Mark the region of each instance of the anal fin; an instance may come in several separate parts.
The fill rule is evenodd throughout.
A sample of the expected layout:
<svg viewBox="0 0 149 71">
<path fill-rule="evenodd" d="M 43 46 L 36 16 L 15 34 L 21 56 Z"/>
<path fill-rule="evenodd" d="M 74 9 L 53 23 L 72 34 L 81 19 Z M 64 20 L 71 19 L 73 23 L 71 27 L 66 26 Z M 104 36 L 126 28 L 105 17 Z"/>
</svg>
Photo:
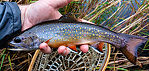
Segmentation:
<svg viewBox="0 0 149 71">
<path fill-rule="evenodd" d="M 91 45 L 90 47 L 95 50 L 95 51 L 99 53 L 103 53 L 103 48 L 104 42 L 98 42 L 96 43 Z"/>
<path fill-rule="evenodd" d="M 100 52 L 104 52 L 103 51 L 104 42 L 100 42 L 98 45 L 98 49 Z"/>
</svg>

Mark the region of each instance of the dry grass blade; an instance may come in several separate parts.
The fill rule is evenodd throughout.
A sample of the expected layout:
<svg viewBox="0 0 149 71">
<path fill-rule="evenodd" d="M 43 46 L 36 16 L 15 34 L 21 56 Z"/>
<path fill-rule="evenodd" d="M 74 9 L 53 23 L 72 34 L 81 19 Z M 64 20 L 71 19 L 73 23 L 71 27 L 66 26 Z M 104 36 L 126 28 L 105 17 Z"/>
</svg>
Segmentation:
<svg viewBox="0 0 149 71">
<path fill-rule="evenodd" d="M 110 29 L 112 29 L 121 25 L 122 24 L 124 24 L 130 21 L 135 17 L 139 15 L 146 10 L 148 10 L 148 8 L 145 8 L 149 5 L 146 5 L 138 9 L 138 11 L 133 15 L 127 18 L 115 25 Z M 122 30 L 118 32 L 124 31 L 125 30 Z"/>
<path fill-rule="evenodd" d="M 94 20 L 107 9 L 111 8 L 110 7 L 119 3 L 119 1 L 115 1 L 113 2 L 108 6 L 107 6 L 96 13 L 93 17 L 89 19 L 89 21 L 93 21 Z"/>
</svg>

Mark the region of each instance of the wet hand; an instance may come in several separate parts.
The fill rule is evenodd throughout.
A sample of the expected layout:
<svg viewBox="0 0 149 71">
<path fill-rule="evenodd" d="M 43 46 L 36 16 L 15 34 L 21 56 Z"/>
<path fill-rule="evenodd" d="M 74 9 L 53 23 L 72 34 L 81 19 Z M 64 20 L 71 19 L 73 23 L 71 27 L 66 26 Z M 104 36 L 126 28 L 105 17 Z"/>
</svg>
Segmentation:
<svg viewBox="0 0 149 71">
<path fill-rule="evenodd" d="M 40 0 L 32 4 L 28 5 L 23 5 L 25 6 L 19 5 L 19 7 L 21 11 L 21 15 L 22 27 L 22 31 L 23 31 L 37 24 L 38 23 L 49 20 L 57 19 L 61 17 L 62 16 L 58 10 L 58 9 L 63 7 L 69 3 L 69 2 L 73 0 Z M 45 53 L 51 53 L 51 48 L 47 45 L 49 44 L 43 43 L 41 45 L 40 43 L 40 47 L 39 45 L 41 51 Z M 69 49 L 64 46 L 60 46 L 58 49 L 58 53 L 64 55 L 70 54 L 68 53 L 70 52 Z M 81 49 L 84 53 L 88 51 L 88 45 L 82 45 L 81 47 L 80 45 L 80 51 Z"/>
</svg>

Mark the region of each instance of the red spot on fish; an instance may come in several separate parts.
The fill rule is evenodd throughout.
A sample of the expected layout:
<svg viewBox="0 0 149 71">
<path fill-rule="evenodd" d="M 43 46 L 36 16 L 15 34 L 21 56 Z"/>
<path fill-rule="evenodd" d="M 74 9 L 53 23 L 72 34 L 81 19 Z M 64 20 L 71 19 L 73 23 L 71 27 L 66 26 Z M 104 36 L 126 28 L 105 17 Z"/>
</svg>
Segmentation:
<svg viewBox="0 0 149 71">
<path fill-rule="evenodd" d="M 73 37 L 73 34 L 72 35 Z"/>
<path fill-rule="evenodd" d="M 86 34 L 83 35 L 86 36 Z"/>
</svg>

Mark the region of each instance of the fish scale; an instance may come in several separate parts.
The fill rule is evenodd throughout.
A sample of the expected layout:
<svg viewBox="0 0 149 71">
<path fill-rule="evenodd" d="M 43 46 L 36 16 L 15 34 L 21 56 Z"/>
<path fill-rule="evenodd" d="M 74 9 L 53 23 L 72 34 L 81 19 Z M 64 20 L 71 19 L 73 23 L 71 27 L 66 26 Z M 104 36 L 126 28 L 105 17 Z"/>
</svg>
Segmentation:
<svg viewBox="0 0 149 71">
<path fill-rule="evenodd" d="M 112 33 L 106 32 L 99 30 L 101 29 L 96 27 L 96 26 L 88 24 L 84 24 L 80 23 L 77 24 L 73 23 L 74 24 L 66 23 L 58 23 L 54 24 L 46 24 L 42 25 L 44 28 L 41 27 L 41 28 L 33 27 L 37 30 L 40 30 L 33 33 L 37 33 L 38 34 L 38 38 L 39 36 L 41 40 L 42 39 L 45 41 L 48 39 L 53 38 L 51 37 L 55 37 L 48 42 L 51 43 L 65 41 L 73 41 L 71 40 L 75 39 L 75 41 L 81 39 L 88 41 L 94 41 L 98 42 L 98 39 L 96 38 L 103 37 L 104 40 L 106 38 L 108 40 L 111 38 L 113 38 L 109 36 L 108 38 L 107 33 L 108 35 L 113 34 L 115 33 Z M 45 28 L 50 28 L 48 27 L 52 27 L 51 30 L 46 29 L 48 30 L 43 29 Z M 100 31 L 96 34 L 95 36 L 95 31 Z M 49 33 L 49 35 L 46 35 L 43 33 Z M 76 43 L 80 43 L 82 42 L 78 42 Z M 31 30 L 32 31 L 27 31 L 29 32 L 33 31 Z M 48 36 L 48 38 L 46 37 Z M 43 39 L 47 39 L 45 40 Z M 55 26 L 56 25 L 58 26 Z M 57 27 L 59 28 L 56 28 Z M 95 29 L 96 28 L 98 29 Z M 54 29 L 56 30 L 53 30 Z M 42 31 L 43 30 L 45 31 Z M 83 30 L 85 31 L 82 31 Z M 40 32 L 42 33 L 39 33 Z M 100 34 L 101 33 L 103 34 Z"/>
<path fill-rule="evenodd" d="M 15 51 L 22 50 L 22 51 L 29 50 L 33 50 L 38 49 L 40 44 L 44 42 L 48 44 L 50 47 L 54 48 L 58 48 L 58 47 L 63 45 L 66 46 L 75 51 L 77 51 L 76 46 L 76 45 L 80 45 L 87 44 L 91 46 L 95 51 L 102 52 L 102 47 L 100 47 L 98 43 L 101 42 L 105 42 L 110 44 L 114 46 L 118 49 L 125 55 L 128 60 L 134 64 L 138 63 L 137 62 L 137 51 L 140 50 L 140 47 L 143 48 L 148 40 L 149 39 L 138 36 L 125 34 L 119 33 L 114 32 L 106 28 L 101 26 L 88 23 L 84 22 L 79 22 L 76 20 L 65 16 L 64 18 L 63 15 L 60 19 L 56 20 L 43 22 L 30 28 L 23 32 L 18 36 L 15 37 L 8 43 L 9 45 L 8 49 L 11 50 Z M 18 42 L 19 41 L 21 42 Z"/>
</svg>

